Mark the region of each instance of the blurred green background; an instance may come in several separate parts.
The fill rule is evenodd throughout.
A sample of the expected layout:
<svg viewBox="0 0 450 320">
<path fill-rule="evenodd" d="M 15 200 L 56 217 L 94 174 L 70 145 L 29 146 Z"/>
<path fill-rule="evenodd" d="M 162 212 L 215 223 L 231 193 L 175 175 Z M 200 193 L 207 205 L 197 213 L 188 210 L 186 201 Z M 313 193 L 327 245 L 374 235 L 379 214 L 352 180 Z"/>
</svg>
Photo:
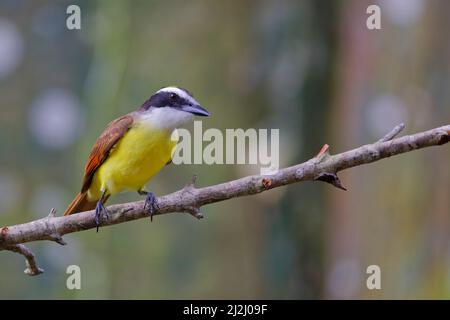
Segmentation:
<svg viewBox="0 0 450 320">
<path fill-rule="evenodd" d="M 203 121 L 203 128 L 280 128 L 280 166 L 294 165 L 315 155 L 324 143 L 330 144 L 332 154 L 377 140 L 400 122 L 407 123 L 407 134 L 450 123 L 450 75 L 450 2 L 446 0 L 324 1 L 307 0 L 257 1 L 48 1 L 0 0 L 0 226 L 16 224 L 45 216 L 53 206 L 61 213 L 79 190 L 84 164 L 91 146 L 109 120 L 134 110 L 156 90 L 172 84 L 188 88 L 214 116 Z M 446 146 L 414 152 L 340 173 L 348 193 L 320 183 L 303 183 L 204 207 L 206 218 L 199 222 L 186 214 L 173 214 L 114 226 L 65 236 L 66 247 L 47 242 L 30 244 L 46 273 L 32 279 L 23 274 L 24 262 L 21 255 L 0 251 L 0 298 L 82 299 L 295 298 L 450 298 L 450 149 Z M 182 187 L 195 173 L 199 176 L 198 186 L 210 185 L 257 172 L 256 167 L 237 165 L 187 165 L 166 167 L 147 187 L 160 196 Z M 72 263 L 82 267 L 82 290 L 66 290 L 66 267 Z M 366 28 L 367 6 L 376 3 L 382 8 L 382 30 L 371 31 Z M 381 266 L 381 290 L 366 289 L 366 267 L 373 264 Z M 82 30 L 66 30 L 67 5 L 80 5 Z M 111 203 L 136 200 L 140 197 L 131 193 L 113 197 Z"/>
</svg>

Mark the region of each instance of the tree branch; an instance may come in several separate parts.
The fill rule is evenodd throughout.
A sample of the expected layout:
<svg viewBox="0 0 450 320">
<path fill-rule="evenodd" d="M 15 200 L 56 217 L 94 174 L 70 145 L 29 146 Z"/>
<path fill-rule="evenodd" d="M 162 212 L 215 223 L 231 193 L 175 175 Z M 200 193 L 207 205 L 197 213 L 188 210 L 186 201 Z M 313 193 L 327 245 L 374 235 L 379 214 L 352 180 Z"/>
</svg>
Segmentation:
<svg viewBox="0 0 450 320">
<path fill-rule="evenodd" d="M 26 264 L 27 268 L 24 271 L 25 274 L 32 276 L 38 275 L 44 272 L 44 270 L 38 267 L 35 258 L 35 256 L 29 248 L 22 244 L 16 244 L 14 245 L 10 245 L 6 246 L 0 250 L 6 250 L 18 253 L 24 256 L 26 260 Z"/>
<path fill-rule="evenodd" d="M 381 139 L 377 142 L 384 142 L 389 141 L 396 137 L 400 132 L 404 130 L 406 124 L 402 123 L 398 125 Z"/>
<path fill-rule="evenodd" d="M 275 174 L 262 176 L 258 175 L 251 176 L 203 188 L 196 188 L 193 181 L 180 190 L 158 198 L 159 209 L 154 214 L 158 215 L 177 212 L 188 213 L 198 218 L 203 217 L 199 209 L 205 205 L 238 197 L 256 194 L 274 188 L 302 181 L 323 181 L 345 190 L 337 175 L 339 171 L 370 163 L 396 155 L 427 147 L 442 145 L 450 141 L 450 125 L 444 126 L 412 135 L 395 138 L 405 126 L 399 125 L 383 138 L 375 143 L 362 146 L 349 151 L 334 155 L 328 154 L 328 148 L 326 144 L 317 156 L 303 163 L 279 170 Z M 70 233 L 96 228 L 94 217 L 94 210 L 65 217 L 56 217 L 53 209 L 47 217 L 23 224 L 0 228 L 0 250 L 10 250 L 23 254 L 27 259 L 31 275 L 40 274 L 42 270 L 37 267 L 33 255 L 29 249 L 19 244 L 41 240 L 49 240 L 64 245 L 63 235 Z M 101 222 L 102 227 L 148 217 L 148 213 L 144 209 L 144 200 L 109 206 L 110 219 L 103 218 Z"/>
</svg>

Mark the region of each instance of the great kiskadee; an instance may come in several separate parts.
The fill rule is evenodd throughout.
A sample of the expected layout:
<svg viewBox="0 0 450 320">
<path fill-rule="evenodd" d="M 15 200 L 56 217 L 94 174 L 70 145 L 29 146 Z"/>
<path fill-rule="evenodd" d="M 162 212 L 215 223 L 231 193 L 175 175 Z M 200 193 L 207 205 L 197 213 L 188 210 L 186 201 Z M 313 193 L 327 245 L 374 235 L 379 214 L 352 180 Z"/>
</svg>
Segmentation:
<svg viewBox="0 0 450 320">
<path fill-rule="evenodd" d="M 193 119 L 194 115 L 203 116 L 209 116 L 209 112 L 201 106 L 187 90 L 176 87 L 167 87 L 158 91 L 152 96 L 136 111 L 123 116 L 109 123 L 92 148 L 85 169 L 81 191 L 67 208 L 64 215 L 68 215 L 94 209 L 96 214 L 97 232 L 102 212 L 109 215 L 104 205 L 110 196 L 126 190 L 136 191 L 141 195 L 146 195 L 145 207 L 149 212 L 151 218 L 157 206 L 156 199 L 153 193 L 144 190 L 145 184 L 167 164 L 171 162 L 172 151 L 178 142 L 172 138 L 173 131 L 180 126 Z"/>
</svg>

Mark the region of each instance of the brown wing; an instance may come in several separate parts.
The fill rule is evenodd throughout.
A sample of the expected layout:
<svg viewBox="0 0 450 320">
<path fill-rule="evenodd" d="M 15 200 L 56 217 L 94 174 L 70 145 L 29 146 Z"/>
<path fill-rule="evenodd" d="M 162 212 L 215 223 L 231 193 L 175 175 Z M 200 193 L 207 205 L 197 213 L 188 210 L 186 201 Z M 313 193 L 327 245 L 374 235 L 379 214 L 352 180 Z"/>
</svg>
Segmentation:
<svg viewBox="0 0 450 320">
<path fill-rule="evenodd" d="M 85 171 L 81 193 L 86 192 L 90 186 L 95 173 L 100 166 L 108 157 L 111 151 L 115 145 L 131 127 L 133 123 L 133 116 L 129 114 L 116 119 L 109 124 L 97 140 L 91 151 L 85 167 Z"/>
</svg>

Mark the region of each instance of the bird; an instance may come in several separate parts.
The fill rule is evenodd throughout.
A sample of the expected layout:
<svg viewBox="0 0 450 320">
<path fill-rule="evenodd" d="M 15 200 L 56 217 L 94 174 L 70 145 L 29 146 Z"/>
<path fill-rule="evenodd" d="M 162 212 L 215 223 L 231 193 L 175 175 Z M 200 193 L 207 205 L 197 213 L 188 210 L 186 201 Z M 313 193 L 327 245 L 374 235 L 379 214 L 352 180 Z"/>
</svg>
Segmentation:
<svg viewBox="0 0 450 320">
<path fill-rule="evenodd" d="M 96 141 L 90 152 L 85 167 L 81 190 L 67 208 L 64 214 L 65 216 L 95 209 L 95 222 L 98 230 L 102 214 L 109 215 L 105 205 L 110 196 L 126 191 L 134 191 L 146 196 L 144 208 L 149 213 L 151 220 L 158 207 L 157 199 L 153 193 L 145 190 L 145 186 L 163 167 L 171 162 L 172 152 L 178 141 L 174 137 L 173 133 L 176 129 L 193 120 L 194 116 L 209 117 L 210 113 L 198 103 L 189 91 L 180 87 L 171 86 L 160 89 L 147 100 L 135 111 L 120 117 L 110 122 Z"/>
</svg>

